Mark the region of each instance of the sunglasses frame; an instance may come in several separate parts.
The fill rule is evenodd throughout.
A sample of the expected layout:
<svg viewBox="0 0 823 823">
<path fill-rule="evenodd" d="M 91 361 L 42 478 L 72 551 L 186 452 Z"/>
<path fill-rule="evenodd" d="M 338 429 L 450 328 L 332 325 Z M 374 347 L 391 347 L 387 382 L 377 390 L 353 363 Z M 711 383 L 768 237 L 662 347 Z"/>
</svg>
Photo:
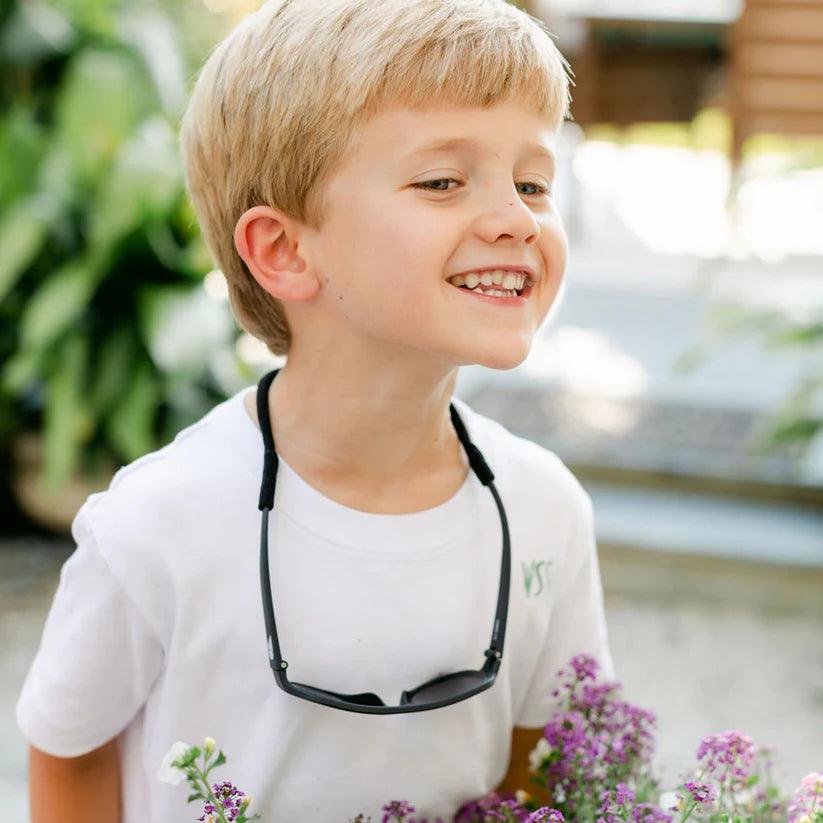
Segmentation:
<svg viewBox="0 0 823 823">
<path fill-rule="evenodd" d="M 500 516 L 503 540 L 498 598 L 489 647 L 484 653 L 486 660 L 480 669 L 438 675 L 415 688 L 402 693 L 399 705 L 387 705 L 374 693 L 345 695 L 289 680 L 286 673 L 289 664 L 282 658 L 276 626 L 268 559 L 269 513 L 273 508 L 277 472 L 279 461 L 274 444 L 268 405 L 269 388 L 280 368 L 268 372 L 259 382 L 257 393 L 257 412 L 264 443 L 264 466 L 258 507 L 262 513 L 260 552 L 260 578 L 269 662 L 278 686 L 284 691 L 296 697 L 339 710 L 371 714 L 394 714 L 432 710 L 460 702 L 490 688 L 495 681 L 502 660 L 509 600 L 511 555 L 508 523 L 504 507 L 493 481 L 494 476 L 478 448 L 471 441 L 465 427 L 454 406 L 450 403 L 451 420 L 466 452 L 471 467 L 482 484 L 488 487 L 494 499 Z M 482 681 L 450 697 L 417 704 L 411 702 L 415 694 L 433 685 L 467 675 L 477 675 Z"/>
</svg>

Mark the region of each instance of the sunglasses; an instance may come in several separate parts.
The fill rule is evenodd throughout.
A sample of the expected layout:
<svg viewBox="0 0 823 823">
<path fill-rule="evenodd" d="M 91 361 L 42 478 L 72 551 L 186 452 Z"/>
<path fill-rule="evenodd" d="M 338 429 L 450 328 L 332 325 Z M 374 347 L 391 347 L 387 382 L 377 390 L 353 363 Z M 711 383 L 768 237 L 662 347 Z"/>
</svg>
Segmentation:
<svg viewBox="0 0 823 823">
<path fill-rule="evenodd" d="M 259 504 L 262 515 L 260 554 L 260 577 L 268 650 L 268 659 L 278 686 L 293 696 L 343 711 L 373 714 L 393 714 L 431 710 L 460 702 L 490 688 L 495 681 L 501 662 L 504 643 L 510 587 L 510 538 L 506 513 L 493 481 L 494 476 L 479 450 L 471 440 L 454 406 L 450 403 L 451 420 L 473 470 L 483 485 L 488 486 L 499 512 L 503 537 L 501 571 L 497 604 L 489 648 L 484 651 L 485 661 L 481 668 L 439 675 L 410 690 L 402 692 L 397 705 L 387 705 L 375 693 L 343 694 L 288 680 L 286 673 L 288 665 L 281 655 L 272 599 L 268 557 L 268 516 L 273 507 L 277 473 L 279 462 L 275 449 L 268 407 L 268 394 L 270 386 L 280 369 L 275 369 L 264 376 L 257 385 L 257 411 L 264 442 L 264 462 Z"/>
</svg>

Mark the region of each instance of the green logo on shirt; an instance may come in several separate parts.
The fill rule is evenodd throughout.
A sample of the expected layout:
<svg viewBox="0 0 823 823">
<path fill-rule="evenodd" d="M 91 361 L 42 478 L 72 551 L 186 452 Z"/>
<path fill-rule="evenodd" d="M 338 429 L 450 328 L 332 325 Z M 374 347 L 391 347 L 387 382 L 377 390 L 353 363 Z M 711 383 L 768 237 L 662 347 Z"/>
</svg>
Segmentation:
<svg viewBox="0 0 823 823">
<path fill-rule="evenodd" d="M 549 561 L 532 561 L 529 563 L 521 562 L 525 590 L 527 597 L 536 597 L 540 595 L 544 589 L 543 571 L 547 573 L 547 568 L 551 563 L 550 559 Z"/>
</svg>

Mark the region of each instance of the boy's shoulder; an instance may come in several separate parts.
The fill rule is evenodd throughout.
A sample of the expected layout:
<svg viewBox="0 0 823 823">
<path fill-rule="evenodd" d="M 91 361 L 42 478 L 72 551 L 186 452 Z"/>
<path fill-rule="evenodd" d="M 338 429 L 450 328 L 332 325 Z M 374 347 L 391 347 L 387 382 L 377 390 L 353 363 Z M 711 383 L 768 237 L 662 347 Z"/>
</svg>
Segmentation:
<svg viewBox="0 0 823 823">
<path fill-rule="evenodd" d="M 169 443 L 121 467 L 113 476 L 107 489 L 90 495 L 80 511 L 95 523 L 130 523 L 137 517 L 143 527 L 171 527 L 186 520 L 189 512 L 202 513 L 224 498 L 226 488 L 248 474 L 249 469 L 240 458 L 243 445 L 248 446 L 249 433 L 242 430 L 241 405 L 239 393 L 218 404 L 193 423 L 180 430 Z M 220 512 L 218 505 L 210 510 Z"/>
</svg>

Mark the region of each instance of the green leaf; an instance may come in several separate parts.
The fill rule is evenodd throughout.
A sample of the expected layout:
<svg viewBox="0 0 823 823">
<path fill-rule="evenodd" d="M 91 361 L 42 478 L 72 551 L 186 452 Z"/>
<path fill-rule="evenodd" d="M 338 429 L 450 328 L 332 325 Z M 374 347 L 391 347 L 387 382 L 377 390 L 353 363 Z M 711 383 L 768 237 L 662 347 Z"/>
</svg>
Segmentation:
<svg viewBox="0 0 823 823">
<path fill-rule="evenodd" d="M 776 334 L 772 340 L 773 345 L 777 346 L 792 345 L 796 344 L 805 345 L 810 345 L 814 343 L 823 342 L 823 320 L 819 321 L 815 321 L 792 328 L 785 329 Z"/>
<path fill-rule="evenodd" d="M 194 801 L 198 799 L 205 799 L 201 792 L 197 792 L 188 796 L 187 801 L 189 803 Z"/>
<path fill-rule="evenodd" d="M 155 92 L 167 115 L 176 122 L 182 114 L 187 100 L 186 83 L 186 70 L 177 32 L 172 22 L 166 15 L 147 8 L 127 8 L 120 16 L 118 22 L 119 35 L 142 57 L 153 83 Z"/>
<path fill-rule="evenodd" d="M 145 222 L 155 220 L 165 222 L 183 190 L 183 175 L 176 148 L 175 136 L 169 125 L 160 118 L 151 118 L 143 123 L 135 135 L 121 146 L 113 166 L 102 182 L 89 216 L 89 228 L 90 244 L 98 247 L 110 245 L 124 235 Z"/>
<path fill-rule="evenodd" d="M 768 434 L 770 447 L 797 442 L 805 443 L 811 441 L 823 428 L 823 419 L 807 418 L 806 417 L 775 426 L 773 430 Z"/>
<path fill-rule="evenodd" d="M 99 358 L 95 366 L 90 395 L 90 402 L 95 418 L 102 419 L 127 390 L 131 367 L 136 357 L 137 343 L 134 330 L 125 324 L 120 326 L 107 337 L 101 345 Z"/>
<path fill-rule="evenodd" d="M 185 770 L 194 763 L 200 752 L 196 747 L 190 747 L 187 751 L 176 760 L 174 761 L 172 765 L 181 769 Z M 191 775 L 187 775 L 187 779 L 191 780 Z"/>
<path fill-rule="evenodd" d="M 45 347 L 52 343 L 69 328 L 76 323 L 87 309 L 100 277 L 97 267 L 88 256 L 71 260 L 55 273 L 50 276 L 31 298 L 20 320 L 20 340 L 23 348 Z"/>
<path fill-rule="evenodd" d="M 0 373 L 0 385 L 4 391 L 13 396 L 19 397 L 24 393 L 29 385 L 40 375 L 42 366 L 42 350 L 30 350 L 20 349 L 8 360 Z"/>
<path fill-rule="evenodd" d="M 0 163 L 0 213 L 12 204 L 20 200 L 33 189 L 37 177 L 31 173 L 37 168 L 45 152 L 44 129 L 37 121 L 31 108 L 19 102 L 0 123 L 0 157 L 4 158 L 4 162 Z"/>
<path fill-rule="evenodd" d="M 197 280 L 202 280 L 203 277 L 214 268 L 214 263 L 207 245 L 201 236 L 197 236 L 183 249 L 180 260 L 181 273 L 191 277 Z"/>
<path fill-rule="evenodd" d="M 80 455 L 91 431 L 91 419 L 85 404 L 85 384 L 89 350 L 89 341 L 85 335 L 74 335 L 56 352 L 55 371 L 48 381 L 44 414 L 44 464 L 46 485 L 53 491 L 63 488 L 78 469 Z"/>
<path fill-rule="evenodd" d="M 19 203 L 0 218 L 0 285 L 0 302 L 13 289 L 20 277 L 31 263 L 41 248 L 47 233 L 49 215 L 38 208 L 39 201 L 33 197 Z"/>
<path fill-rule="evenodd" d="M 103 177 L 110 162 L 148 109 L 146 80 L 135 61 L 126 52 L 110 50 L 86 49 L 79 53 L 68 69 L 58 100 L 56 111 L 56 139 L 65 146 L 71 157 L 77 180 L 90 185 Z"/>
<path fill-rule="evenodd" d="M 126 392 L 106 421 L 106 432 L 110 442 L 114 444 L 124 458 L 130 462 L 155 449 L 154 425 L 157 407 L 162 397 L 161 385 L 150 363 L 143 361 L 132 376 Z"/>
<path fill-rule="evenodd" d="M 75 34 L 69 22 L 63 15 L 44 3 L 30 0 L 24 3 L 18 3 L 16 9 L 0 31 L 0 50 L 5 62 L 11 62 L 21 66 L 32 66 L 67 52 L 73 43 Z"/>
</svg>

